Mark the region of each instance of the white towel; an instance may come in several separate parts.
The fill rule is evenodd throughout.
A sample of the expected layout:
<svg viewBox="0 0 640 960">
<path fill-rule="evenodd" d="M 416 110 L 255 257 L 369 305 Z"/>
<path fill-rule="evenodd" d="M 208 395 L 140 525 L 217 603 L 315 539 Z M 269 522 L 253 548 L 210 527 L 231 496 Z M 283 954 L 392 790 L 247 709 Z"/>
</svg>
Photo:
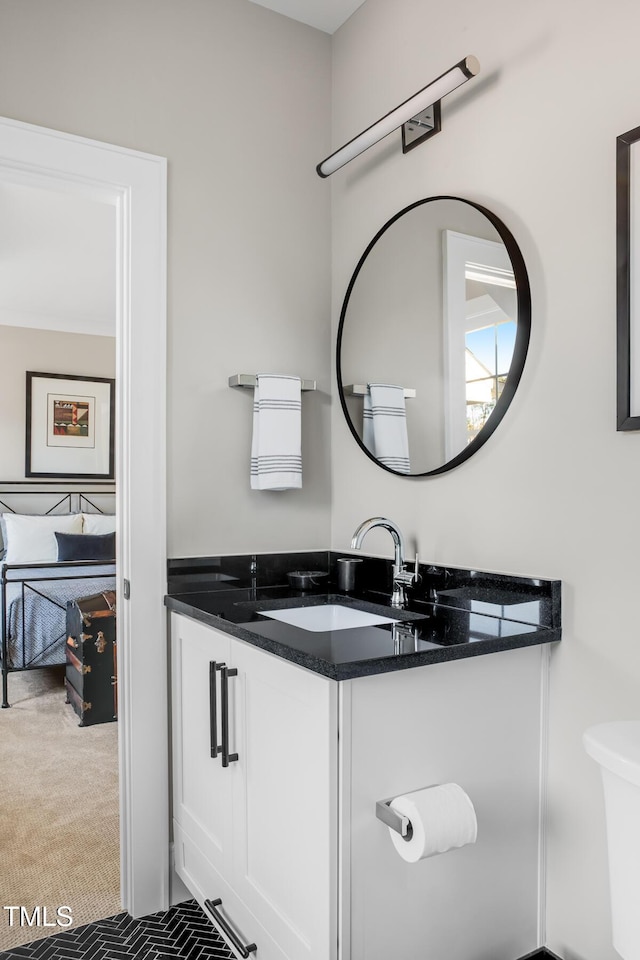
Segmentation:
<svg viewBox="0 0 640 960">
<path fill-rule="evenodd" d="M 367 390 L 363 399 L 363 434 L 362 438 L 365 447 L 375 456 L 375 441 L 372 406 L 371 393 L 370 389 L 367 385 Z"/>
<path fill-rule="evenodd" d="M 302 487 L 301 440 L 301 381 L 299 377 L 258 374 L 254 394 L 253 431 L 251 457 L 251 488 L 261 490 L 284 490 Z"/>
<path fill-rule="evenodd" d="M 379 462 L 398 473 L 410 474 L 409 451 L 404 390 L 402 386 L 378 383 L 370 383 L 364 399 L 363 412 L 363 442 Z"/>
</svg>

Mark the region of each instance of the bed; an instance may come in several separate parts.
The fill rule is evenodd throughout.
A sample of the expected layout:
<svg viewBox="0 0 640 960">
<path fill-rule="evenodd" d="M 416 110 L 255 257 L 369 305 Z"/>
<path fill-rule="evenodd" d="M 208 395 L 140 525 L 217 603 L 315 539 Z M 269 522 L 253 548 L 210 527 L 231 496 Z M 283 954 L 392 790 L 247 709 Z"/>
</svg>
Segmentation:
<svg viewBox="0 0 640 960">
<path fill-rule="evenodd" d="M 0 481 L 0 509 L 3 519 L 3 548 L 0 554 L 0 614 L 2 630 L 1 659 L 2 681 L 2 708 L 8 707 L 8 676 L 12 672 L 65 664 L 66 618 L 67 602 L 89 595 L 115 589 L 115 559 L 64 559 L 78 550 L 78 545 L 90 554 L 92 544 L 99 544 L 98 555 L 110 542 L 113 557 L 113 542 L 106 534 L 94 532 L 114 528 L 115 488 L 102 484 L 97 492 L 30 490 L 24 485 L 18 490 L 8 490 Z M 41 529 L 56 530 L 57 553 L 64 558 L 52 560 L 50 553 L 41 561 L 43 551 L 35 546 L 37 540 L 16 542 L 16 531 L 26 528 L 40 534 Z"/>
</svg>

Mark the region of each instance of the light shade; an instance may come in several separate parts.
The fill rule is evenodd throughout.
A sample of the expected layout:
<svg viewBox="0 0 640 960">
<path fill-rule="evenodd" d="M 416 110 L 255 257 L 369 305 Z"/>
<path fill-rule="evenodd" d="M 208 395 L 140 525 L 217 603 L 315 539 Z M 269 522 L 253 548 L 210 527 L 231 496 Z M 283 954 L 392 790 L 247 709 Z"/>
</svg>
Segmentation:
<svg viewBox="0 0 640 960">
<path fill-rule="evenodd" d="M 365 130 L 319 164 L 316 169 L 320 177 L 326 178 L 374 144 L 393 131 L 414 118 L 420 113 L 478 73 L 480 68 L 479 61 L 473 56 L 468 56 Z"/>
</svg>

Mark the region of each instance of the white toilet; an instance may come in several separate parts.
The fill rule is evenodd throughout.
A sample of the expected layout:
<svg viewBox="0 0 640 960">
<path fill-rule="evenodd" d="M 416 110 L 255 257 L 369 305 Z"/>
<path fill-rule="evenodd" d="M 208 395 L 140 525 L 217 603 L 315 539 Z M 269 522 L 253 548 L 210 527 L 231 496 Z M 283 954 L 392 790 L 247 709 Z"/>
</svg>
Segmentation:
<svg viewBox="0 0 640 960">
<path fill-rule="evenodd" d="M 640 721 L 619 721 L 604 723 L 590 728 L 584 733 L 583 740 L 586 752 L 600 764 L 604 789 L 609 865 L 613 939 L 613 947 L 626 960 L 640 960 Z"/>
</svg>

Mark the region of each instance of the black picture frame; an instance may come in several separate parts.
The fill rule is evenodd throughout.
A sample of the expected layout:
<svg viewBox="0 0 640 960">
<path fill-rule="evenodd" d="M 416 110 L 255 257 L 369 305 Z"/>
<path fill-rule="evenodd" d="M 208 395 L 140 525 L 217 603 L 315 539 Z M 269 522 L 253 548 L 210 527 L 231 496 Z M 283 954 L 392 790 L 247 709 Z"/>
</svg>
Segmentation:
<svg viewBox="0 0 640 960">
<path fill-rule="evenodd" d="M 25 477 L 30 478 L 93 480 L 113 480 L 115 475 L 115 379 L 59 373 L 26 371 Z M 93 428 L 87 423 L 85 436 L 72 436 L 68 425 L 69 436 L 58 434 L 57 424 L 52 425 L 51 405 L 55 399 L 54 410 L 69 406 L 62 398 L 66 396 L 78 398 L 80 406 L 87 415 L 93 400 Z M 87 469 L 93 463 L 97 469 Z"/>
<path fill-rule="evenodd" d="M 632 337 L 640 336 L 640 317 L 632 316 L 632 277 L 633 273 L 631 235 L 633 217 L 632 213 L 633 191 L 640 189 L 631 179 L 631 151 L 634 144 L 640 141 L 640 126 L 617 137 L 616 146 L 616 206 L 617 322 L 617 431 L 640 431 L 640 414 L 632 414 L 631 407 L 632 373 Z M 636 229 L 640 228 L 640 224 L 635 224 Z M 636 387 L 640 392 L 640 383 Z"/>
</svg>

